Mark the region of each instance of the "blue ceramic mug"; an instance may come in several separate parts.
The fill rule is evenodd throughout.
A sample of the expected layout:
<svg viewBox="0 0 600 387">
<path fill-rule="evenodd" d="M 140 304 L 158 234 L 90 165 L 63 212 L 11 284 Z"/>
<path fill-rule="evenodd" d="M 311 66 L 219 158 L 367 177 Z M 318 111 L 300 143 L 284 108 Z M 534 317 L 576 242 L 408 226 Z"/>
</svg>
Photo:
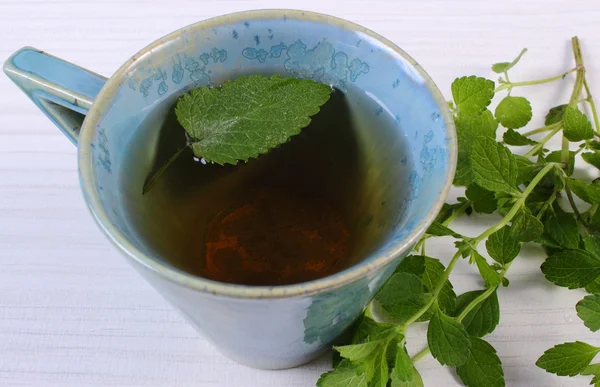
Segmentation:
<svg viewBox="0 0 600 387">
<path fill-rule="evenodd" d="M 456 160 L 455 129 L 445 101 L 433 82 L 418 64 L 392 42 L 358 25 L 326 15 L 292 10 L 262 10 L 230 14 L 199 22 L 159 39 L 134 55 L 108 79 L 32 48 L 23 48 L 7 60 L 3 70 L 64 133 L 78 148 L 78 164 L 82 192 L 93 217 L 105 234 L 150 284 L 226 356 L 242 364 L 262 369 L 278 369 L 298 366 L 318 356 L 355 321 L 378 290 L 423 234 L 442 206 L 454 176 Z M 284 286 L 244 286 L 217 282 L 195 276 L 178 269 L 154 251 L 136 231 L 124 210 L 129 192 L 123 192 L 119 174 L 131 142 L 146 120 L 192 87 L 211 84 L 215 85 L 243 74 L 275 74 L 306 78 L 333 85 L 346 95 L 351 106 L 359 95 L 366 96 L 377 103 L 378 108 L 356 119 L 356 126 L 370 133 L 371 143 L 360 144 L 365 151 L 361 167 L 374 192 L 387 192 L 395 204 L 384 211 L 374 210 L 363 220 L 364 229 L 387 227 L 385 237 L 358 262 L 341 272 L 314 281 Z M 380 115 L 394 123 L 391 133 L 373 124 Z M 377 214 L 391 214 L 391 222 L 381 222 Z M 379 163 L 370 162 L 370 158 L 378 157 Z"/>
</svg>

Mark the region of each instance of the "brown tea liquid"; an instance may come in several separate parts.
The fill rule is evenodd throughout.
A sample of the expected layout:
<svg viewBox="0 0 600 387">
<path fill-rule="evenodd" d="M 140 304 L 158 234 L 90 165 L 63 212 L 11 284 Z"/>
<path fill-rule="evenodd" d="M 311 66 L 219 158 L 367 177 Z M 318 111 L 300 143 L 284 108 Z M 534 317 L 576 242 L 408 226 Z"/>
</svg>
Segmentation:
<svg viewBox="0 0 600 387">
<path fill-rule="evenodd" d="M 335 91 L 310 124 L 288 142 L 266 154 L 237 165 L 203 164 L 186 150 L 162 175 L 150 192 L 142 196 L 141 191 L 145 179 L 185 143 L 185 132 L 177 121 L 173 111 L 175 99 L 158 107 L 139 129 L 121 170 L 124 203 L 132 233 L 146 252 L 178 269 L 200 277 L 226 283 L 273 286 L 300 283 L 325 277 L 345 269 L 368 256 L 388 234 L 402 198 L 402 186 L 398 186 L 398 180 L 389 176 L 396 171 L 385 168 L 390 149 L 399 148 L 393 154 L 400 158 L 402 153 L 392 119 L 384 114 L 375 114 L 380 106 L 363 96 L 351 103 L 343 93 Z"/>
</svg>

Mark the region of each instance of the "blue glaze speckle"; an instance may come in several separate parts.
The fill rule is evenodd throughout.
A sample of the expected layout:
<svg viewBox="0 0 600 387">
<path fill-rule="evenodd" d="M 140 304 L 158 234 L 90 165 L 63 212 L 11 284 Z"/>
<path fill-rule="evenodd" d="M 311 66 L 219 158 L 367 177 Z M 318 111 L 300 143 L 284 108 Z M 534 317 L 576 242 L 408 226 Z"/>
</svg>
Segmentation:
<svg viewBox="0 0 600 387">
<path fill-rule="evenodd" d="M 239 35 L 237 31 L 235 29 L 233 30 L 232 31 L 232 38 L 234 39 L 238 39 Z"/>
<path fill-rule="evenodd" d="M 256 45 L 260 45 L 260 37 L 259 35 L 255 35 L 254 38 L 254 42 L 255 40 Z"/>
</svg>

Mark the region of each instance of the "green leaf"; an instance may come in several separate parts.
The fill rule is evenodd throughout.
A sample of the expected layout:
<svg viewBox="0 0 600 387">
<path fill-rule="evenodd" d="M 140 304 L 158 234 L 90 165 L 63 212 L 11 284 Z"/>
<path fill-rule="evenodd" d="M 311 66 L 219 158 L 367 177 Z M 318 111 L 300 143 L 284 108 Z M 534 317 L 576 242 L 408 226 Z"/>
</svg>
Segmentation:
<svg viewBox="0 0 600 387">
<path fill-rule="evenodd" d="M 562 376 L 574 376 L 578 374 L 588 366 L 600 349 L 585 343 L 577 341 L 578 342 L 563 343 L 545 351 L 535 364 L 550 373 Z"/>
<path fill-rule="evenodd" d="M 600 150 L 600 141 L 594 140 L 590 140 L 592 141 L 587 142 L 587 144 L 590 149 L 599 150 Z"/>
<path fill-rule="evenodd" d="M 413 274 L 420 278 L 425 271 L 425 257 L 417 255 L 411 255 L 406 257 L 405 257 L 397 267 L 395 271 L 397 273 L 401 272 Z"/>
<path fill-rule="evenodd" d="M 529 181 L 533 178 L 533 173 L 539 166 L 523 156 L 517 155 L 513 155 L 516 161 L 517 165 L 518 175 L 516 184 L 519 185 Z"/>
<path fill-rule="evenodd" d="M 523 55 L 527 52 L 527 48 L 524 48 L 516 58 L 511 62 L 502 62 L 493 64 L 492 69 L 495 73 L 502 73 L 506 72 L 517 64 Z"/>
<path fill-rule="evenodd" d="M 412 365 L 412 379 L 409 383 L 401 380 L 397 377 L 395 372 L 392 372 L 391 379 L 391 387 L 424 387 L 422 379 L 419 373 L 416 368 Z"/>
<path fill-rule="evenodd" d="M 512 129 L 508 129 L 503 135 L 503 139 L 506 144 L 514 146 L 520 146 L 535 145 L 538 143 L 524 136 Z"/>
<path fill-rule="evenodd" d="M 394 372 L 396 377 L 400 380 L 406 382 L 412 381 L 414 377 L 413 372 L 413 364 L 410 357 L 407 352 L 405 347 L 398 345 L 396 354 Z"/>
<path fill-rule="evenodd" d="M 352 344 L 358 344 L 373 341 L 383 340 L 386 341 L 396 336 L 397 325 L 389 323 L 383 323 L 377 322 L 363 314 L 360 319 L 352 339 Z"/>
<path fill-rule="evenodd" d="M 545 125 L 548 126 L 559 122 L 562 121 L 565 111 L 568 105 L 564 104 L 565 105 L 559 105 L 554 107 L 550 109 L 545 118 Z"/>
<path fill-rule="evenodd" d="M 178 120 L 191 138 L 191 146 L 196 156 L 218 164 L 233 164 L 256 157 L 288 141 L 293 136 L 299 134 L 301 129 L 310 123 L 310 117 L 319 112 L 319 108 L 329 99 L 331 92 L 330 86 L 309 80 L 286 78 L 276 75 L 268 78 L 260 75 L 241 76 L 233 81 L 228 81 L 218 87 L 203 87 L 195 89 L 179 98 L 175 111 Z"/>
<path fill-rule="evenodd" d="M 567 105 L 563 119 L 564 130 L 563 128 L 564 136 L 570 141 L 575 142 L 590 139 L 594 136 L 593 130 L 590 122 L 586 115 L 576 108 Z"/>
<path fill-rule="evenodd" d="M 457 374 L 466 387 L 505 387 L 504 375 L 501 360 L 497 355 L 495 349 L 488 343 L 484 340 L 474 337 L 470 337 L 471 347 L 470 354 L 466 362 L 456 368 Z"/>
<path fill-rule="evenodd" d="M 598 363 L 594 364 L 591 364 L 584 369 L 584 370 L 579 373 L 582 375 L 600 375 L 600 364 Z"/>
<path fill-rule="evenodd" d="M 513 237 L 511 226 L 505 226 L 491 235 L 486 242 L 486 248 L 488 253 L 492 259 L 501 264 L 504 265 L 511 262 L 517 257 L 520 251 L 521 245 L 518 240 Z"/>
<path fill-rule="evenodd" d="M 468 186 L 473 180 L 470 162 L 470 153 L 473 141 L 479 136 L 487 137 L 492 139 L 496 139 L 496 132 L 498 124 L 490 110 L 486 109 L 481 115 L 475 117 L 464 114 L 459 114 L 455 119 L 455 123 L 457 132 L 458 150 L 457 170 L 455 175 L 454 184 L 461 186 Z"/>
<path fill-rule="evenodd" d="M 472 254 L 473 259 L 474 259 L 479 271 L 487 286 L 490 287 L 499 286 L 501 279 L 498 273 L 490 267 L 485 258 L 478 253 L 475 249 Z"/>
<path fill-rule="evenodd" d="M 600 277 L 597 277 L 596 279 L 591 282 L 587 285 L 585 287 L 586 292 L 590 293 L 591 294 L 596 294 L 600 293 Z"/>
<path fill-rule="evenodd" d="M 433 291 L 441 279 L 445 270 L 445 266 L 437 259 L 429 257 L 425 257 L 425 271 L 421 278 L 423 284 L 429 292 Z M 453 289 L 453 287 L 449 280 L 446 280 L 439 294 L 438 299 L 439 306 L 442 311 L 447 314 L 453 314 L 455 307 L 456 295 Z M 431 313 L 432 309 L 430 309 Z"/>
<path fill-rule="evenodd" d="M 381 349 L 382 341 L 378 340 L 379 341 L 367 342 L 362 344 L 358 344 L 341 346 L 334 346 L 333 348 L 338 351 L 343 358 L 346 358 L 353 362 L 360 362 L 371 357 L 376 352 Z"/>
<path fill-rule="evenodd" d="M 600 274 L 600 260 L 584 250 L 570 250 L 554 254 L 548 257 L 541 266 L 542 271 L 548 280 L 559 286 L 567 287 L 571 289 L 584 287 L 597 278 Z"/>
<path fill-rule="evenodd" d="M 516 161 L 512 154 L 506 147 L 492 139 L 485 137 L 478 137 L 473 143 L 470 159 L 474 180 L 479 186 L 490 191 L 511 192 L 515 192 L 518 173 Z"/>
<path fill-rule="evenodd" d="M 357 365 L 353 365 L 350 361 L 344 360 L 333 370 L 323 374 L 321 376 L 316 383 L 317 387 L 367 387 L 368 385 L 366 374 L 363 372 L 361 373 Z"/>
<path fill-rule="evenodd" d="M 471 345 L 468 335 L 463 325 L 451 317 L 446 315 L 436 308 L 429 323 L 427 334 L 428 345 L 432 355 L 435 358 L 443 365 L 456 366 L 463 364 L 467 361 L 470 353 Z"/>
<path fill-rule="evenodd" d="M 583 228 L 581 235 L 584 246 L 586 251 L 587 251 L 598 258 L 600 258 L 600 238 L 597 234 L 593 234 L 584 229 Z"/>
<path fill-rule="evenodd" d="M 449 228 L 440 223 L 436 221 L 434 221 L 430 226 L 427 231 L 427 235 L 428 234 L 435 236 L 452 236 L 456 238 L 462 238 L 462 236 Z"/>
<path fill-rule="evenodd" d="M 600 185 L 587 183 L 576 179 L 569 178 L 565 181 L 573 193 L 586 202 L 592 204 L 600 204 Z"/>
<path fill-rule="evenodd" d="M 600 155 L 596 153 L 592 152 L 586 152 L 581 154 L 581 156 L 584 161 L 589 164 L 599 169 L 600 169 Z"/>
<path fill-rule="evenodd" d="M 367 369 L 366 373 L 369 381 L 369 387 L 386 387 L 388 381 L 390 377 L 390 375 L 386 357 L 386 352 L 387 346 L 385 346 L 384 350 L 378 353 L 376 357 L 372 359 L 373 360 L 362 365 Z"/>
<path fill-rule="evenodd" d="M 393 317 L 401 321 L 405 321 L 419 310 L 425 303 L 425 295 L 423 289 L 423 285 L 418 277 L 409 273 L 396 273 L 388 280 L 383 288 L 379 292 L 376 297 L 377 300 L 386 311 Z"/>
<path fill-rule="evenodd" d="M 480 115 L 491 102 L 494 95 L 494 91 L 495 85 L 493 81 L 487 79 L 474 76 L 457 78 L 451 85 L 451 90 L 454 102 L 459 112 L 462 113 L 474 116 Z"/>
<path fill-rule="evenodd" d="M 548 162 L 562 162 L 562 151 L 558 150 L 556 151 L 551 152 L 544 158 Z M 566 171 L 568 175 L 572 174 L 574 170 L 575 158 L 575 154 L 574 150 L 569 152 L 569 157 L 567 163 L 567 169 Z"/>
<path fill-rule="evenodd" d="M 473 207 L 476 212 L 481 213 L 491 214 L 496 210 L 498 206 L 498 202 L 493 192 L 487 190 L 481 187 L 476 184 L 470 184 L 465 193 L 467 198 L 473 202 Z"/>
<path fill-rule="evenodd" d="M 544 231 L 544 227 L 540 220 L 533 216 L 527 208 L 523 208 L 515 217 L 513 220 L 511 230 L 511 236 L 517 240 L 523 242 L 528 242 L 536 240 Z"/>
<path fill-rule="evenodd" d="M 511 129 L 517 129 L 526 125 L 532 119 L 532 110 L 530 102 L 526 98 L 522 97 L 506 96 L 497 106 L 495 112 L 495 116 L 499 123 L 505 127 Z"/>
<path fill-rule="evenodd" d="M 600 294 L 593 294 L 585 297 L 577 303 L 576 307 L 577 313 L 580 319 L 583 320 L 585 326 L 594 332 L 600 329 Z"/>
<path fill-rule="evenodd" d="M 552 239 L 565 249 L 577 249 L 579 245 L 579 233 L 576 221 L 573 215 L 565 212 L 558 206 L 555 206 L 556 210 L 554 216 L 550 216 L 546 221 L 544 225 L 545 226 L 545 230 Z"/>
<path fill-rule="evenodd" d="M 497 295 L 497 291 L 495 291 L 482 302 L 476 306 L 463 318 L 462 323 L 470 336 L 478 337 L 482 337 L 494 331 L 499 322 L 500 314 L 500 309 Z M 465 308 L 469 304 L 485 292 L 483 290 L 479 291 L 472 291 L 464 293 L 457 297 L 456 306 L 456 313 L 457 317 Z"/>
</svg>

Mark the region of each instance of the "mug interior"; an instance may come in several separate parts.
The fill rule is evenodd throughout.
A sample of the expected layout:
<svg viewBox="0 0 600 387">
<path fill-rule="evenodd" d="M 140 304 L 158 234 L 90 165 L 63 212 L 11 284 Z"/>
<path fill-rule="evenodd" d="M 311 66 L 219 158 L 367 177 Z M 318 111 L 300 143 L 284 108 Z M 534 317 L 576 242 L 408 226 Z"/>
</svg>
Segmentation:
<svg viewBox="0 0 600 387">
<path fill-rule="evenodd" d="M 184 275 L 186 251 L 174 242 L 192 221 L 197 224 L 199 236 L 212 216 L 223 190 L 212 189 L 211 183 L 218 180 L 232 191 L 242 190 L 245 177 L 260 175 L 265 159 L 278 157 L 298 168 L 293 147 L 327 147 L 343 143 L 346 150 L 330 167 L 344 166 L 348 172 L 331 177 L 323 160 L 302 160 L 301 165 L 308 170 L 323 170 L 314 180 L 300 180 L 299 189 L 317 188 L 332 196 L 340 186 L 347 187 L 348 196 L 331 198 L 343 210 L 354 214 L 351 224 L 358 248 L 341 278 L 361 265 L 363 270 L 370 270 L 408 250 L 435 215 L 445 197 L 454 173 L 455 156 L 454 131 L 445 103 L 429 78 L 411 59 L 390 43 L 363 28 L 328 16 L 298 11 L 256 11 L 225 16 L 196 24 L 163 38 L 135 56 L 110 79 L 86 119 L 80 142 L 80 163 L 83 190 L 95 216 L 114 242 L 136 259 L 144 258 L 158 269 Z M 183 175 L 157 182 L 167 186 L 143 197 L 140 190 L 151 168 L 164 161 L 179 145 L 176 140 L 164 140 L 174 104 L 179 96 L 194 87 L 218 84 L 248 74 L 278 75 L 310 79 L 332 85 L 339 94 L 336 109 L 343 112 L 326 125 L 332 129 L 312 142 L 291 141 L 276 152 L 252 161 L 233 174 L 217 166 L 208 168 L 195 184 L 205 187 L 202 199 L 179 193 Z M 175 210 L 169 204 L 175 192 L 180 203 Z M 212 281 L 199 280 L 205 287 Z"/>
</svg>

